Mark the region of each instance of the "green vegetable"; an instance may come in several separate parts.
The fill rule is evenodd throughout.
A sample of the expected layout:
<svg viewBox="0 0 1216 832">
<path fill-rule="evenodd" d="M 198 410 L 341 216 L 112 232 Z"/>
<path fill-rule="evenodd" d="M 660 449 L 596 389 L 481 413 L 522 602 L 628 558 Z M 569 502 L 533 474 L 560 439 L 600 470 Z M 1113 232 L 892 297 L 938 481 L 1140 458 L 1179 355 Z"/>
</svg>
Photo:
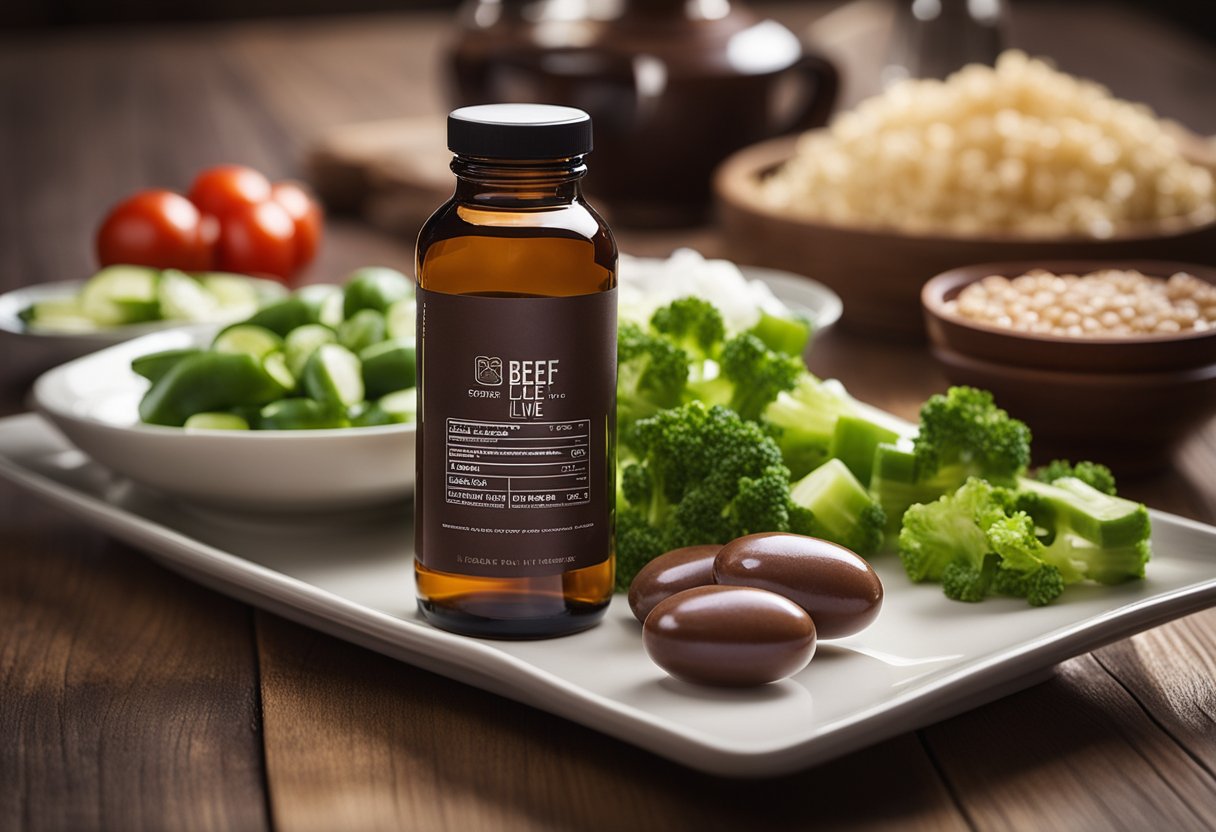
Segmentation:
<svg viewBox="0 0 1216 832">
<path fill-rule="evenodd" d="M 1053 485 L 1021 477 L 1015 489 L 1006 489 L 977 478 L 969 479 L 960 489 L 933 502 L 911 506 L 905 515 L 899 538 L 900 558 L 913 581 L 940 580 L 946 595 L 956 600 L 979 601 L 992 592 L 1022 597 L 1035 606 L 1051 602 L 1070 584 L 1086 580 L 1109 584 L 1143 577 L 1150 552 L 1148 511 L 1141 505 L 1099 491 L 1074 477 L 1060 477 Z"/>
<path fill-rule="evenodd" d="M 385 340 L 387 336 L 387 328 L 384 315 L 377 311 L 370 309 L 362 309 L 346 320 L 337 329 L 338 342 L 353 352 L 357 353 L 370 346 Z"/>
<path fill-rule="evenodd" d="M 401 272 L 386 267 L 366 267 L 357 270 L 348 277 L 344 292 L 343 317 L 349 320 L 360 310 L 369 309 L 385 314 L 394 303 L 412 297 L 414 292 L 413 282 Z"/>
<path fill-rule="evenodd" d="M 114 326 L 156 320 L 160 315 L 157 287 L 160 277 L 159 270 L 138 266 L 115 265 L 102 269 L 86 282 L 79 295 L 79 306 L 82 313 L 101 326 Z"/>
<path fill-rule="evenodd" d="M 184 422 L 184 428 L 189 429 L 226 430 L 250 430 L 250 424 L 246 419 L 233 413 L 221 412 L 205 412 L 192 415 Z"/>
<path fill-rule="evenodd" d="M 414 387 L 416 383 L 416 357 L 414 340 L 411 338 L 390 340 L 371 345 L 359 353 L 365 390 L 369 397 L 379 397 L 395 391 Z"/>
<path fill-rule="evenodd" d="M 841 459 L 831 459 L 790 487 L 790 501 L 803 511 L 795 513 L 791 521 L 791 529 L 798 533 L 833 541 L 861 554 L 875 553 L 883 541 L 885 513 Z"/>
<path fill-rule="evenodd" d="M 306 324 L 290 331 L 284 341 L 284 351 L 286 355 L 288 368 L 294 376 L 298 377 L 302 375 L 307 361 L 318 347 L 326 343 L 336 343 L 337 337 L 334 331 L 328 327 L 321 324 Z"/>
<path fill-rule="evenodd" d="M 262 429 L 275 430 L 298 430 L 343 428 L 351 424 L 341 411 L 309 398 L 286 398 L 266 404 L 260 411 L 259 424 Z"/>
<path fill-rule="evenodd" d="M 803 371 L 791 390 L 780 392 L 762 413 L 762 422 L 769 427 L 782 451 L 785 462 L 795 477 L 801 477 L 818 467 L 830 456 L 838 422 L 843 416 L 865 421 L 860 405 L 846 393 L 838 383 L 823 381 Z M 847 436 L 839 441 L 848 441 Z M 861 475 L 855 468 L 853 473 Z"/>
<path fill-rule="evenodd" d="M 629 446 L 634 424 L 638 421 L 653 415 L 661 410 L 680 405 L 689 376 L 689 357 L 684 351 L 667 339 L 647 331 L 632 323 L 623 323 L 618 330 L 617 418 L 621 445 Z"/>
<path fill-rule="evenodd" d="M 637 571 L 652 558 L 669 549 L 701 543 L 724 542 L 751 532 L 789 530 L 789 473 L 774 442 L 755 423 L 748 422 L 724 407 L 692 402 L 639 421 L 634 430 L 638 461 L 625 463 L 620 473 L 621 503 L 618 513 L 618 547 L 617 586 L 626 588 Z"/>
<path fill-rule="evenodd" d="M 411 297 L 394 302 L 385 313 L 389 338 L 416 338 L 416 300 Z"/>
<path fill-rule="evenodd" d="M 289 332 L 298 327 L 317 322 L 319 313 L 318 307 L 296 294 L 264 306 L 242 323 L 262 327 L 281 337 L 285 337 Z"/>
<path fill-rule="evenodd" d="M 1050 483 L 1065 477 L 1075 477 L 1102 492 L 1113 496 L 1117 493 L 1114 477 L 1110 469 L 1106 466 L 1098 463 L 1087 461 L 1078 462 L 1075 466 L 1067 460 L 1054 460 L 1047 465 L 1039 469 L 1035 473 L 1036 478 L 1043 482 Z"/>
<path fill-rule="evenodd" d="M 793 389 L 802 377 L 806 375 L 802 359 L 771 350 L 756 336 L 745 333 L 728 340 L 722 347 L 718 363 L 720 370 L 719 375 L 695 379 L 689 384 L 688 393 L 697 400 L 729 407 L 745 419 L 757 421 L 768 405 L 776 399 L 781 392 Z"/>
<path fill-rule="evenodd" d="M 995 404 L 991 392 L 960 386 L 950 388 L 945 395 L 934 395 L 922 406 L 919 430 L 914 440 L 918 479 L 924 480 L 945 474 L 961 484 L 969 477 L 978 476 L 997 484 L 1010 485 L 1025 471 L 1030 459 L 1030 432 L 1024 423 L 1012 418 Z"/>
<path fill-rule="evenodd" d="M 811 323 L 803 317 L 781 317 L 762 310 L 760 320 L 748 331 L 757 337 L 771 349 L 790 355 L 801 356 L 809 343 L 812 332 Z"/>
<path fill-rule="evenodd" d="M 18 317 L 30 331 L 69 333 L 87 332 L 97 329 L 97 324 L 82 311 L 77 298 L 50 298 L 36 302 L 18 312 Z"/>
<path fill-rule="evenodd" d="M 167 269 L 161 272 L 157 288 L 157 297 L 159 305 L 159 317 L 168 320 L 179 320 L 196 322 L 215 320 L 221 306 L 218 299 L 193 277 L 174 269 Z"/>
<path fill-rule="evenodd" d="M 182 359 L 203 353 L 201 349 L 193 348 L 178 348 L 140 356 L 132 360 L 131 365 L 133 371 L 153 383 L 157 382 L 163 376 Z"/>
<path fill-rule="evenodd" d="M 693 360 L 699 361 L 716 357 L 725 337 L 725 328 L 721 313 L 710 303 L 697 297 L 685 297 L 653 312 L 650 323 L 652 329 L 683 350 Z"/>
<path fill-rule="evenodd" d="M 342 411 L 364 399 L 364 389 L 359 358 L 349 350 L 339 344 L 322 344 L 309 359 L 303 374 L 303 385 L 309 396 L 325 406 Z"/>
<path fill-rule="evenodd" d="M 842 462 L 855 475 L 862 485 L 869 486 L 878 445 L 896 442 L 900 437 L 897 432 L 855 415 L 843 415 L 836 422 L 828 452 L 829 456 Z"/>
<path fill-rule="evenodd" d="M 384 412 L 395 422 L 412 422 L 417 420 L 417 391 L 413 388 L 394 392 L 382 397 L 375 405 Z"/>
<path fill-rule="evenodd" d="M 225 410 L 242 405 L 263 404 L 283 396 L 289 390 L 271 376 L 253 356 L 243 353 L 205 352 L 181 359 L 150 387 L 139 405 L 140 417 L 145 423 L 181 427 L 189 417 L 199 413 Z"/>
<path fill-rule="evenodd" d="M 245 323 L 231 326 L 221 331 L 212 342 L 211 350 L 228 353 L 244 353 L 260 359 L 273 352 L 283 349 L 284 343 L 282 338 L 274 332 L 262 326 Z"/>
</svg>

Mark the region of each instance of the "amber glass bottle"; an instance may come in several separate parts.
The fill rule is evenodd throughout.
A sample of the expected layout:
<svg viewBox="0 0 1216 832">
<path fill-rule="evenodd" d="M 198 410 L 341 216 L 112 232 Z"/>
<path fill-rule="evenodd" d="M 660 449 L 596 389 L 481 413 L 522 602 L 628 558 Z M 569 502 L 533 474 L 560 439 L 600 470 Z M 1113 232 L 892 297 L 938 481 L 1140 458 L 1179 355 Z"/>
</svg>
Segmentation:
<svg viewBox="0 0 1216 832">
<path fill-rule="evenodd" d="M 465 634 L 505 638 L 538 638 L 580 631 L 598 622 L 612 597 L 614 568 L 616 245 L 605 223 L 583 200 L 580 187 L 591 142 L 591 119 L 580 110 L 553 106 L 504 104 L 462 108 L 449 115 L 448 130 L 457 182 L 455 193 L 424 225 L 417 246 L 419 391 L 419 425 L 416 499 L 416 576 L 419 610 L 434 625 Z"/>
</svg>

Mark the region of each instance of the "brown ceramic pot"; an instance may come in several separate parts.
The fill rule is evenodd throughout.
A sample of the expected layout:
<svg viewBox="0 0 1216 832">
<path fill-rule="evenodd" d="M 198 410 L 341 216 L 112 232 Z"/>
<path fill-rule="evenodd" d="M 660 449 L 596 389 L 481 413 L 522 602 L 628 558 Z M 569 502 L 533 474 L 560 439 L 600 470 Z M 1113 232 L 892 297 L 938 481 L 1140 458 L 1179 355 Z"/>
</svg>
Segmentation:
<svg viewBox="0 0 1216 832">
<path fill-rule="evenodd" d="M 570 4 L 556 0 L 470 0 L 461 12 L 459 33 L 448 58 L 457 105 L 510 101 L 530 101 L 578 106 L 593 115 L 595 143 L 587 191 L 604 202 L 614 222 L 629 225 L 680 225 L 702 221 L 709 215 L 713 167 L 733 151 L 771 136 L 824 124 L 836 99 L 838 76 L 831 64 L 819 56 L 805 54 L 797 37 L 776 21 L 762 19 L 738 2 L 711 0 L 588 0 L 571 16 Z"/>
</svg>

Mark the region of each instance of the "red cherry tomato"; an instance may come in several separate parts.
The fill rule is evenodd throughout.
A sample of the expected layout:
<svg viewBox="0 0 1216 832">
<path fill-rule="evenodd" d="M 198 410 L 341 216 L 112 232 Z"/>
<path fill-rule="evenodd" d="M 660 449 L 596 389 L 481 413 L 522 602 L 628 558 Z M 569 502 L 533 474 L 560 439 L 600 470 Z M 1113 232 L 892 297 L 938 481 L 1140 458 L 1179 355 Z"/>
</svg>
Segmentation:
<svg viewBox="0 0 1216 832">
<path fill-rule="evenodd" d="M 286 210 L 275 201 L 236 207 L 220 218 L 220 235 L 216 248 L 216 267 L 221 270 L 249 274 L 269 275 L 286 281 L 294 274 L 295 252 L 295 225 Z"/>
<path fill-rule="evenodd" d="M 305 188 L 295 182 L 284 181 L 273 184 L 271 198 L 285 209 L 294 222 L 296 247 L 295 270 L 301 269 L 314 259 L 322 235 L 323 214 L 320 206 Z"/>
<path fill-rule="evenodd" d="M 212 249 L 215 239 L 214 222 L 200 215 L 199 210 L 185 197 L 167 190 L 146 190 L 137 193 L 116 205 L 105 218 L 97 233 L 96 244 L 99 265 L 128 264 L 193 271 L 204 271 L 212 268 Z"/>
<path fill-rule="evenodd" d="M 238 165 L 221 165 L 204 170 L 196 178 L 189 192 L 189 198 L 203 214 L 222 218 L 227 214 L 241 207 L 266 202 L 271 196 L 271 186 L 269 180 L 261 173 L 251 168 Z"/>
</svg>

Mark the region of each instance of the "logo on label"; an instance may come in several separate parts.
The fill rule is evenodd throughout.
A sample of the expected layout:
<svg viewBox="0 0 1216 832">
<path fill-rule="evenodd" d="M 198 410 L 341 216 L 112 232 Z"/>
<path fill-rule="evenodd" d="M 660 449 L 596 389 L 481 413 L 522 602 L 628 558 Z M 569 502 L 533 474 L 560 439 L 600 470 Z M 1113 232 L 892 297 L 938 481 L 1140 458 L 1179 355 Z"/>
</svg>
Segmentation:
<svg viewBox="0 0 1216 832">
<path fill-rule="evenodd" d="M 475 378 L 477 383 L 484 386 L 500 386 L 502 382 L 502 361 L 500 357 L 480 356 L 475 357 Z"/>
</svg>

